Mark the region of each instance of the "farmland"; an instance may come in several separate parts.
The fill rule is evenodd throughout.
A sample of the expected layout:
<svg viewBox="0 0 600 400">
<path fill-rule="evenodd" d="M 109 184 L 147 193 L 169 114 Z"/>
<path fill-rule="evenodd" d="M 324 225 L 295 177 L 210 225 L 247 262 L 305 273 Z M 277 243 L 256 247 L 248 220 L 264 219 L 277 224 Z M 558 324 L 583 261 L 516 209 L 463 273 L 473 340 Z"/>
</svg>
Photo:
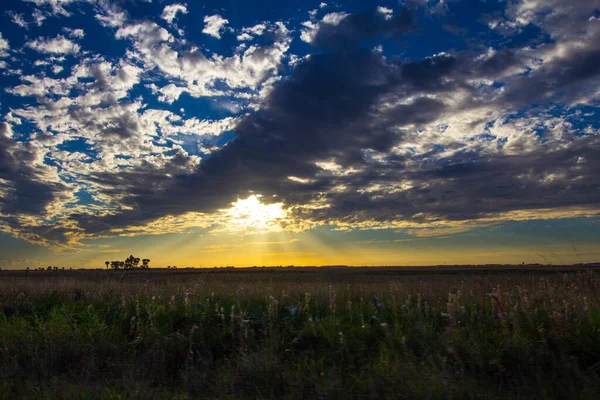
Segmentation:
<svg viewBox="0 0 600 400">
<path fill-rule="evenodd" d="M 588 267 L 526 267 L 296 268 L 112 271 L 0 271 L 0 390 L 4 399 L 84 398 L 92 399 L 285 398 L 509 398 L 535 399 L 596 398 L 600 392 L 600 271 Z"/>
</svg>

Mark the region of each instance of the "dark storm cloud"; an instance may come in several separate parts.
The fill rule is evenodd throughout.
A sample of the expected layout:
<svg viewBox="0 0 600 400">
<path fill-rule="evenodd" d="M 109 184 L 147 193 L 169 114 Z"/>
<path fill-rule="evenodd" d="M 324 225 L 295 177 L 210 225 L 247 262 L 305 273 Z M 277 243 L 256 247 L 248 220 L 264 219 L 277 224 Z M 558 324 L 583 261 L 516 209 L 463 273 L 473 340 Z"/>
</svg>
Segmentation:
<svg viewBox="0 0 600 400">
<path fill-rule="evenodd" d="M 528 74 L 517 78 L 510 83 L 503 97 L 508 102 L 521 105 L 537 100 L 550 98 L 561 90 L 562 101 L 570 101 L 590 91 L 595 92 L 600 84 L 600 39 L 600 29 L 598 29 L 583 40 L 575 42 L 570 46 L 556 44 L 546 45 L 549 59 L 544 65 Z"/>
<path fill-rule="evenodd" d="M 150 193 L 138 185 L 128 188 L 129 195 L 125 202 L 140 211 L 128 213 L 133 219 L 150 220 L 166 214 L 176 214 L 187 211 L 213 211 L 225 207 L 238 196 L 253 190 L 265 194 L 283 193 L 295 187 L 287 176 L 312 176 L 319 171 L 314 162 L 333 156 L 344 164 L 361 163 L 361 150 L 368 148 L 386 152 L 397 140 L 398 134 L 386 126 L 375 127 L 369 115 L 380 96 L 393 90 L 401 82 L 399 66 L 386 63 L 381 57 L 369 51 L 356 51 L 351 54 L 324 54 L 312 56 L 295 70 L 293 77 L 274 88 L 262 110 L 243 119 L 236 128 L 237 138 L 203 162 L 193 175 L 179 176 L 162 190 Z M 127 225 L 131 222 L 126 214 L 115 219 L 115 223 Z M 315 186 L 315 190 L 327 190 L 327 181 Z M 305 197 L 299 192 L 293 196 Z"/>
<path fill-rule="evenodd" d="M 6 123 L 0 123 L 0 180 L 0 188 L 6 191 L 6 195 L 0 197 L 0 212 L 7 215 L 24 214 L 38 216 L 45 214 L 47 206 L 61 194 L 67 188 L 59 182 L 49 182 L 44 176 L 46 172 L 44 168 L 36 169 L 30 166 L 37 156 L 37 152 L 33 145 L 28 143 L 16 143 L 8 134 L 10 129 Z M 13 225 L 17 223 L 15 219 L 6 220 Z"/>
<path fill-rule="evenodd" d="M 321 23 L 312 44 L 317 47 L 330 50 L 354 49 L 359 41 L 366 39 L 374 39 L 380 37 L 394 37 L 400 39 L 401 35 L 410 31 L 414 31 L 416 28 L 414 15 L 407 8 L 402 8 L 394 12 L 390 18 L 385 14 L 374 9 L 368 12 L 348 15 L 337 24 L 327 23 Z"/>
<path fill-rule="evenodd" d="M 363 175 L 339 178 L 337 183 L 349 186 L 348 194 L 330 194 L 327 198 L 332 207 L 319 211 L 319 218 L 351 222 L 363 219 L 382 221 L 398 219 L 419 221 L 422 216 L 444 220 L 472 220 L 517 210 L 579 206 L 599 207 L 600 203 L 600 180 L 595 172 L 600 168 L 600 139 L 589 137 L 574 142 L 566 148 L 555 151 L 545 146 L 536 151 L 521 155 L 483 157 L 476 153 L 459 153 L 432 163 L 427 161 L 421 162 L 409 169 L 381 166 Z M 374 198 L 355 191 L 375 183 L 391 185 L 402 179 L 409 179 L 414 187 L 399 193 Z"/>
<path fill-rule="evenodd" d="M 4 232 L 7 228 L 22 238 L 37 242 L 46 242 L 63 243 L 68 240 L 68 233 L 73 232 L 72 228 L 59 227 L 58 224 L 33 226 L 30 221 L 24 221 L 22 217 L 31 218 L 40 221 L 47 217 L 53 210 L 48 210 L 52 205 L 57 206 L 58 202 L 70 201 L 71 192 L 69 188 L 53 176 L 48 166 L 40 165 L 36 166 L 36 160 L 39 156 L 38 151 L 32 144 L 15 142 L 9 135 L 9 129 L 7 123 L 0 123 L 0 227 Z"/>
</svg>

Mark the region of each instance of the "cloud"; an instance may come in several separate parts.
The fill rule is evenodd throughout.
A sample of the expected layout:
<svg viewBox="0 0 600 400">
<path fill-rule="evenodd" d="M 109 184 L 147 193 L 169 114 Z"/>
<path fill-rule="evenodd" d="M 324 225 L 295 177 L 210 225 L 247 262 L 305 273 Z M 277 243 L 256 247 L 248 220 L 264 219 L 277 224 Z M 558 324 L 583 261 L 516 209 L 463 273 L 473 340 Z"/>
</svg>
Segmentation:
<svg viewBox="0 0 600 400">
<path fill-rule="evenodd" d="M 62 54 L 76 54 L 80 51 L 81 47 L 77 44 L 66 38 L 62 35 L 58 35 L 57 37 L 49 39 L 45 38 L 39 38 L 27 43 L 27 46 L 35 50 L 43 53 Z"/>
<path fill-rule="evenodd" d="M 98 5 L 97 12 L 95 17 L 101 25 L 105 27 L 120 28 L 124 26 L 128 20 L 128 16 L 126 12 L 119 8 L 114 4 L 106 0 L 101 0 Z"/>
<path fill-rule="evenodd" d="M 60 204 L 72 199 L 72 191 L 59 179 L 55 169 L 43 163 L 43 152 L 35 144 L 18 142 L 13 139 L 12 129 L 9 124 L 2 122 L 0 126 L 0 193 L 0 226 L 4 229 L 21 229 L 30 218 L 37 218 L 55 215 L 62 208 Z"/>
<path fill-rule="evenodd" d="M 0 58 L 7 57 L 8 55 L 8 50 L 10 50 L 10 46 L 8 41 L 2 37 L 2 33 L 0 31 Z"/>
<path fill-rule="evenodd" d="M 231 57 L 225 57 L 215 54 L 209 58 L 195 46 L 191 47 L 174 38 L 163 28 L 152 22 L 146 21 L 124 26 L 116 32 L 116 38 L 132 39 L 136 52 L 135 56 L 143 62 L 148 70 L 157 69 L 172 82 L 160 88 L 151 89 L 160 96 L 160 101 L 173 102 L 185 91 L 194 97 L 231 95 L 238 91 L 244 91 L 244 96 L 257 99 L 269 83 L 269 79 L 275 75 L 290 45 L 291 39 L 289 31 L 283 23 L 279 22 L 269 25 L 266 29 L 269 33 L 270 42 L 262 45 L 252 45 L 245 48 L 238 48 Z M 247 89 L 255 91 L 255 93 L 248 93 Z M 218 81 L 221 85 L 218 89 L 216 85 Z"/>
<path fill-rule="evenodd" d="M 206 34 L 214 37 L 220 39 L 223 28 L 229 23 L 229 20 L 222 18 L 219 14 L 209 16 L 205 16 L 204 19 L 205 26 L 202 32 Z"/>
<path fill-rule="evenodd" d="M 63 28 L 63 31 L 65 31 L 69 37 L 76 39 L 80 39 L 84 37 L 85 35 L 85 33 L 83 29 L 73 29 L 66 27 L 68 28 Z"/>
<path fill-rule="evenodd" d="M 237 138 L 201 162 L 192 174 L 175 176 L 162 190 L 150 193 L 129 187 L 126 203 L 135 212 L 125 210 L 113 218 L 102 219 L 109 226 L 125 226 L 133 221 L 147 223 L 166 214 L 175 215 L 189 212 L 214 213 L 239 197 L 261 192 L 266 199 L 282 203 L 295 220 L 336 225 L 341 228 L 370 229 L 390 227 L 451 227 L 457 233 L 467 223 L 491 223 L 510 218 L 542 218 L 550 207 L 555 217 L 573 214 L 597 215 L 600 199 L 591 188 L 600 186 L 597 175 L 600 138 L 596 130 L 582 136 L 573 128 L 574 118 L 560 112 L 551 118 L 531 112 L 518 116 L 520 104 L 507 95 L 518 87 L 528 87 L 541 79 L 537 74 L 546 69 L 561 72 L 564 83 L 537 94 L 557 100 L 551 92 L 570 90 L 579 82 L 593 82 L 594 74 L 583 74 L 574 80 L 565 64 L 549 60 L 526 76 L 519 73 L 531 55 L 528 49 L 521 52 L 488 52 L 481 57 L 469 51 L 437 55 L 414 61 L 389 60 L 360 46 L 360 37 L 375 38 L 398 34 L 410 28 L 410 14 L 389 25 L 384 18 L 368 14 L 359 17 L 347 16 L 336 26 L 320 27 L 313 41 L 329 50 L 311 56 L 298 63 L 291 76 L 275 84 L 258 111 L 243 117 L 234 128 Z M 505 90 L 495 91 L 490 77 L 506 80 Z M 576 67 L 581 59 L 568 61 Z"/>
<path fill-rule="evenodd" d="M 245 41 L 253 39 L 256 36 L 260 36 L 264 33 L 267 28 L 267 24 L 265 23 L 260 23 L 262 24 L 257 24 L 251 27 L 246 27 L 242 28 L 241 33 L 237 36 L 237 40 L 241 41 Z"/>
<path fill-rule="evenodd" d="M 13 12 L 9 12 L 10 18 L 11 16 L 11 21 L 17 25 L 25 29 L 29 29 L 29 24 L 24 20 L 23 14 Z"/>
<path fill-rule="evenodd" d="M 319 22 L 315 24 L 306 24 L 310 31 L 303 31 L 304 36 L 303 40 L 308 41 L 316 47 L 328 49 L 352 49 L 360 39 L 383 37 L 397 37 L 415 29 L 415 22 L 413 14 L 403 7 L 392 15 L 377 8 L 371 11 L 348 15 L 341 13 L 329 13 Z"/>
<path fill-rule="evenodd" d="M 339 230 L 402 228 L 417 236 L 451 234 L 479 226 L 509 220 L 598 215 L 599 207 L 600 132 L 590 115 L 598 104 L 600 77 L 597 71 L 600 37 L 597 21 L 590 19 L 591 7 L 582 3 L 556 3 L 555 9 L 545 9 L 541 1 L 511 3 L 502 18 L 518 30 L 530 25 L 549 33 L 523 45 L 494 42 L 469 43 L 467 48 L 411 59 L 371 50 L 385 38 L 400 39 L 418 29 L 411 10 L 379 8 L 356 14 L 337 12 L 304 22 L 300 38 L 312 44 L 313 54 L 288 55 L 292 31 L 284 22 L 265 22 L 238 30 L 238 40 L 262 39 L 239 44 L 226 55 L 214 53 L 147 20 L 132 21 L 125 12 L 105 5 L 96 7 L 100 23 L 111 28 L 128 49 L 123 59 L 108 59 L 76 50 L 79 59 L 70 64 L 49 55 L 31 64 L 37 69 L 14 75 L 20 82 L 5 90 L 22 100 L 4 118 L 1 134 L 0 180 L 3 230 L 37 243 L 77 246 L 84 238 L 188 231 L 193 227 L 218 230 L 232 220 L 232 206 L 240 199 L 257 199 L 277 216 L 268 227 L 271 231 L 299 231 L 327 224 Z M 213 97 L 214 104 L 233 104 L 228 118 L 187 118 L 152 104 L 156 100 L 173 105 L 184 92 L 194 97 Z M 32 127 L 25 142 L 12 132 Z M 223 145 L 223 132 L 234 132 L 235 138 Z M 40 38 L 33 42 L 46 46 L 51 39 Z M 561 29 L 548 22 L 564 19 Z M 66 69 L 54 78 L 49 70 Z M 213 30 L 220 37 L 225 24 Z M 93 201 L 77 202 L 84 194 Z M 81 36 L 71 30 L 64 35 Z"/>
<path fill-rule="evenodd" d="M 591 25 L 590 17 L 594 16 L 600 7 L 600 0 L 574 0 L 570 1 L 562 0 L 521 0 L 513 3 L 509 6 L 506 12 L 509 21 L 513 21 L 518 27 L 524 27 L 530 24 L 538 25 L 548 32 L 555 38 L 563 38 L 584 33 L 588 26 Z"/>
<path fill-rule="evenodd" d="M 188 14 L 187 5 L 175 3 L 167 6 L 162 11 L 161 18 L 168 22 L 171 25 L 176 18 L 178 13 L 184 14 Z"/>
<path fill-rule="evenodd" d="M 381 6 L 378 6 L 377 9 L 378 12 L 382 14 L 383 14 L 385 19 L 391 19 L 393 16 L 393 10 L 390 8 L 385 7 Z"/>
<path fill-rule="evenodd" d="M 300 38 L 305 42 L 310 43 L 314 40 L 322 24 L 335 25 L 340 23 L 349 14 L 341 12 L 337 13 L 329 13 L 324 16 L 321 21 L 316 22 L 313 20 L 306 21 L 302 23 L 303 27 Z M 312 14 L 311 17 L 315 17 Z"/>
</svg>

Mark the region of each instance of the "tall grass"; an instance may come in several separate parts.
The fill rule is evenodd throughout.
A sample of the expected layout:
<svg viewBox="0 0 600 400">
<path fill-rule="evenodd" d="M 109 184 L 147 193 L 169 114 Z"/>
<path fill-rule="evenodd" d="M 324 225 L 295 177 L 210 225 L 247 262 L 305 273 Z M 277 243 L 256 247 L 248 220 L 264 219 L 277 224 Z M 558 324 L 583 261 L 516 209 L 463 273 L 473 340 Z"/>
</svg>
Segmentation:
<svg viewBox="0 0 600 400">
<path fill-rule="evenodd" d="M 597 398 L 600 393 L 600 274 L 593 272 L 539 274 L 453 275 L 390 275 L 378 270 L 370 273 L 280 271 L 271 273 L 247 272 L 188 273 L 132 272 L 122 276 L 110 271 L 55 274 L 14 274 L 0 281 L 0 393 L 2 398 L 182 398 L 538 398 L 542 399 Z"/>
</svg>

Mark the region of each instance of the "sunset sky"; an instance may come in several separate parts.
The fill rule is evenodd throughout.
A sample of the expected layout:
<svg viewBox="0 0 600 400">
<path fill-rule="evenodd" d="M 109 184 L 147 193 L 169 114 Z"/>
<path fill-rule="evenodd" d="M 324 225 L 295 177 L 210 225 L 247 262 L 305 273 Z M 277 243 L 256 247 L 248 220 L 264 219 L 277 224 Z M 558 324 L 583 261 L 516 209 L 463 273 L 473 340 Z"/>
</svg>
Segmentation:
<svg viewBox="0 0 600 400">
<path fill-rule="evenodd" d="M 0 268 L 23 268 L 28 266 L 103 267 L 105 260 L 122 260 L 130 254 L 151 259 L 150 266 L 353 265 L 395 265 L 517 263 L 570 263 L 600 261 L 600 0 L 481 0 L 281 1 L 9 0 L 0 5 Z"/>
</svg>

